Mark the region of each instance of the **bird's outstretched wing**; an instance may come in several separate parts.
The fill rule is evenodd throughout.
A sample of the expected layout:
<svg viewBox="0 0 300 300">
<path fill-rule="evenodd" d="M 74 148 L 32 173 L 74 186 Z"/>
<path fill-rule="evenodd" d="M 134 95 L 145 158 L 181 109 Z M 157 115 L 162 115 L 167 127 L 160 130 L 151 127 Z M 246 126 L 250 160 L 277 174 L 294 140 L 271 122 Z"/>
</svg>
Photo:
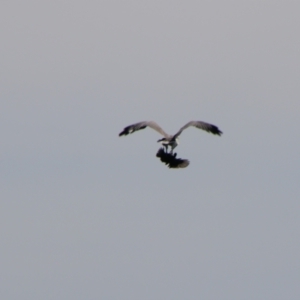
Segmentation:
<svg viewBox="0 0 300 300">
<path fill-rule="evenodd" d="M 176 158 L 176 153 L 173 154 L 165 152 L 164 148 L 160 148 L 155 156 L 160 158 L 161 162 L 165 163 L 169 168 L 184 168 L 188 166 L 189 164 L 189 160 L 185 159 Z"/>
<path fill-rule="evenodd" d="M 122 132 L 118 136 L 127 135 L 136 131 L 146 128 L 147 126 L 155 130 L 161 134 L 165 137 L 169 137 L 169 135 L 156 123 L 152 121 L 145 121 L 130 125 L 124 128 Z"/>
<path fill-rule="evenodd" d="M 200 129 L 204 130 L 213 134 L 218 135 L 220 136 L 222 133 L 217 126 L 207 123 L 200 121 L 190 121 L 185 125 L 175 134 L 173 138 L 177 138 L 182 132 L 182 131 L 191 126 L 193 126 Z"/>
</svg>

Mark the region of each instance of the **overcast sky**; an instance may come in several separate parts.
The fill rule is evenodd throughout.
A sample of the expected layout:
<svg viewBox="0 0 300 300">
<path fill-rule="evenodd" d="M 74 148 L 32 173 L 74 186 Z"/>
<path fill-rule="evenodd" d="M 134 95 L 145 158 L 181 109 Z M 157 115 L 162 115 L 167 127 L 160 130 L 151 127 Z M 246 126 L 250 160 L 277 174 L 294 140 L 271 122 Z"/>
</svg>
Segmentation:
<svg viewBox="0 0 300 300">
<path fill-rule="evenodd" d="M 55 0 L 33 1 L 2 0 L 0 6 L 0 133 L 1 139 L 0 162 L 0 298 L 7 300 L 92 300 L 96 299 L 129 300 L 180 300 L 184 299 L 229 300 L 296 300 L 300 299 L 300 134 L 300 1 L 283 0 L 237 1 L 119 0 Z M 176 151 L 179 157 L 191 160 L 187 169 L 170 170 L 156 158 L 158 133 L 149 128 L 119 139 L 118 134 L 126 126 L 142 120 L 155 120 L 171 135 L 189 120 L 201 120 L 217 125 L 224 133 L 221 138 L 194 128 L 183 131 Z"/>
</svg>

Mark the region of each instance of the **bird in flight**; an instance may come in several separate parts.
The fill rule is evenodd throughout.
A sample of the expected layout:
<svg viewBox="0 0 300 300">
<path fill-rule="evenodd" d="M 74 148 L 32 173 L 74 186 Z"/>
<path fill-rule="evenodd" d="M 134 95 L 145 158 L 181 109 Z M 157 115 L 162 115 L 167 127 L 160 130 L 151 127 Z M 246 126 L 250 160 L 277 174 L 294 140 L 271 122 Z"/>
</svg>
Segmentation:
<svg viewBox="0 0 300 300">
<path fill-rule="evenodd" d="M 182 127 L 179 130 L 176 134 L 172 135 L 167 134 L 158 124 L 153 121 L 141 121 L 143 122 L 136 123 L 128 126 L 123 129 L 119 136 L 127 135 L 139 130 L 149 127 L 155 130 L 160 133 L 164 137 L 156 141 L 161 143 L 165 149 L 168 154 L 168 147 L 172 148 L 169 153 L 173 154 L 173 151 L 179 143 L 178 140 L 180 135 L 183 131 L 189 127 L 193 126 L 197 128 L 201 129 L 213 134 L 221 136 L 222 133 L 217 126 L 201 121 L 191 121 L 186 124 Z"/>
</svg>

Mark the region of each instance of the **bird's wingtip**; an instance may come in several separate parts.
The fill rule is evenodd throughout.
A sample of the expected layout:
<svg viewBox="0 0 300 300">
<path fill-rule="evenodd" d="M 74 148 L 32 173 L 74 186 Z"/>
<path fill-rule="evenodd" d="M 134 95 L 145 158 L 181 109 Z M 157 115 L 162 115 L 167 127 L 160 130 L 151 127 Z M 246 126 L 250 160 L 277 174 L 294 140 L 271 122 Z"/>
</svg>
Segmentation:
<svg viewBox="0 0 300 300">
<path fill-rule="evenodd" d="M 129 134 L 130 132 L 130 127 L 128 126 L 124 128 L 122 132 L 119 133 L 119 137 L 120 136 L 126 135 L 125 136 Z"/>
<path fill-rule="evenodd" d="M 221 136 L 223 133 L 218 127 L 215 126 L 213 127 L 211 132 L 214 134 Z"/>
</svg>

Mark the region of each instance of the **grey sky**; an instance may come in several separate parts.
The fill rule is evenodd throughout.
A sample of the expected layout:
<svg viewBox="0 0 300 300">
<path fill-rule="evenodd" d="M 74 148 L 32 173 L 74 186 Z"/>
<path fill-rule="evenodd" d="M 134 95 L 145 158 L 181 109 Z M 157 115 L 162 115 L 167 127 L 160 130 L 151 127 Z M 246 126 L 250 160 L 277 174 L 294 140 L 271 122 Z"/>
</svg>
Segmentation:
<svg viewBox="0 0 300 300">
<path fill-rule="evenodd" d="M 98 299 L 197 299 L 298 300 L 300 296 L 300 217 L 300 170 L 300 142 L 298 129 L 300 125 L 300 58 L 300 3 L 296 1 L 120 1 L 32 1 L 3 1 L 0 5 L 0 99 L 1 103 L 0 120 L 1 146 L 0 165 L 1 202 L 0 217 L 0 298 L 33 300 Z M 169 133 L 173 133 L 191 119 L 207 121 L 216 125 L 225 133 L 221 138 L 193 128 L 184 131 L 176 151 L 179 157 L 190 159 L 189 168 L 171 171 L 155 157 L 159 135 L 151 128 L 120 139 L 117 135 L 125 126 L 143 120 L 155 120 Z"/>
</svg>

